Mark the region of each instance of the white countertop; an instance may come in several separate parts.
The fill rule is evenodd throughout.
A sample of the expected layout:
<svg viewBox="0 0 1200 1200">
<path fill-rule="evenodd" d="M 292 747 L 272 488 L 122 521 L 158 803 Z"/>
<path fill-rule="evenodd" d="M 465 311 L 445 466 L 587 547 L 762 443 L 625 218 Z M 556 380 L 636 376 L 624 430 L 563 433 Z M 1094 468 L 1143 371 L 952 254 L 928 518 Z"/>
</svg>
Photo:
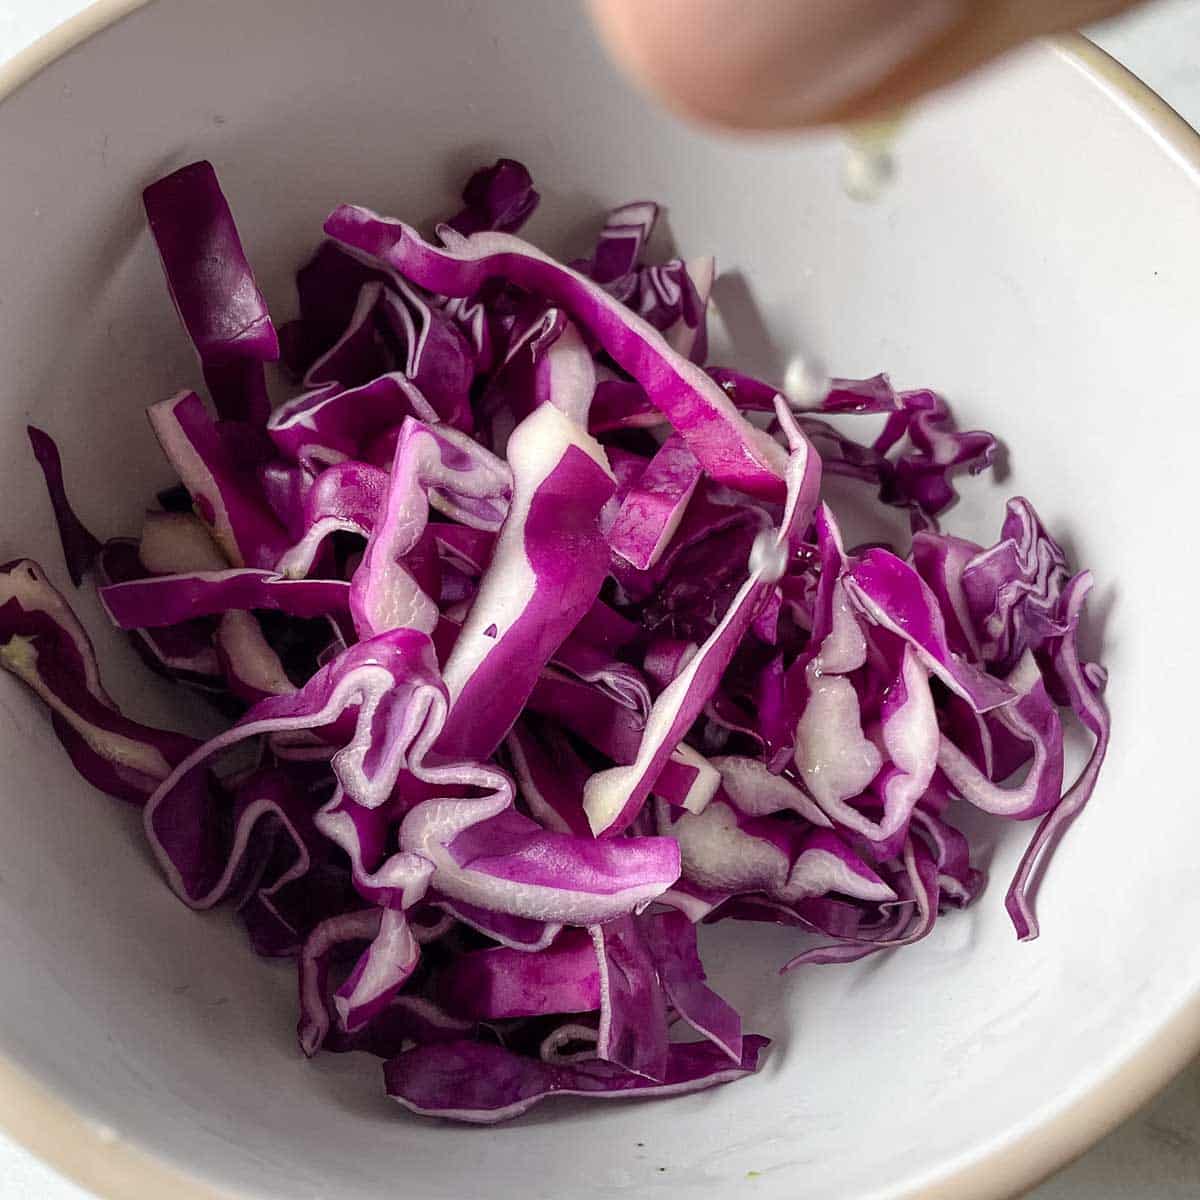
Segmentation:
<svg viewBox="0 0 1200 1200">
<path fill-rule="evenodd" d="M 1030 1200 L 1190 1200 L 1200 1197 L 1200 1066 L 1192 1066 L 1154 1102 L 1081 1159 L 1031 1194 Z M 1144 79 L 1187 119 L 1200 128 L 1200 0 L 1159 0 L 1140 13 L 1090 32 L 1097 42 Z M 61 1178 L 0 1134 L 0 1200 L 89 1200 L 89 1194 Z M 86 6 L 86 0 L 0 0 L 0 61 L 7 57 Z"/>
</svg>

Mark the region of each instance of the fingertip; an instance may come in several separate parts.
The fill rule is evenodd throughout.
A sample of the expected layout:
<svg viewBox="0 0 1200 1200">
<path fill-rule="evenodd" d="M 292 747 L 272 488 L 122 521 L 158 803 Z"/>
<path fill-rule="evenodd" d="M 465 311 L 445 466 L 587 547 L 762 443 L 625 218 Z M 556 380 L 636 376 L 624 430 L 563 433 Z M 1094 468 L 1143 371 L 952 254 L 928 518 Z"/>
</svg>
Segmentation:
<svg viewBox="0 0 1200 1200">
<path fill-rule="evenodd" d="M 596 23 L 618 62 L 644 87 L 676 112 L 703 123 L 738 129 L 775 130 L 816 123 L 873 87 L 881 77 L 961 21 L 967 0 L 914 0 L 901 6 L 891 0 L 676 0 L 591 0 Z"/>
<path fill-rule="evenodd" d="M 635 0 L 590 0 L 594 20 L 616 61 L 636 83 L 677 114 L 702 123 L 740 128 L 755 127 L 759 120 L 755 89 L 743 77 L 745 28 L 731 46 L 723 46 L 714 31 L 732 14 L 727 0 L 654 0 L 653 4 Z"/>
<path fill-rule="evenodd" d="M 887 0 L 590 0 L 597 27 L 616 59 L 637 83 L 679 114 L 705 124 L 743 130 L 777 130 L 876 117 L 956 79 L 1027 39 L 1103 17 L 1133 5 L 1129 0 Z"/>
</svg>

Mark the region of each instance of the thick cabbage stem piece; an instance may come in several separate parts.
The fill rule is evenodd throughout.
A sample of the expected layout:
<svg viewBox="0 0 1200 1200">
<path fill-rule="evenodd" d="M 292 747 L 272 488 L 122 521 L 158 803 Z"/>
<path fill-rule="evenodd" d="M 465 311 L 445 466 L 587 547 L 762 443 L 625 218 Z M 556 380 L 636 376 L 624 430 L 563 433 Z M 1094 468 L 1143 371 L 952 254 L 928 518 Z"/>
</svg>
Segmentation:
<svg viewBox="0 0 1200 1200">
<path fill-rule="evenodd" d="M 77 588 L 101 550 L 101 543 L 87 528 L 75 512 L 67 496 L 60 453 L 55 441 L 45 432 L 33 426 L 27 426 L 27 434 L 36 460 L 42 471 L 58 530 L 66 564 L 72 582 Z"/>
</svg>

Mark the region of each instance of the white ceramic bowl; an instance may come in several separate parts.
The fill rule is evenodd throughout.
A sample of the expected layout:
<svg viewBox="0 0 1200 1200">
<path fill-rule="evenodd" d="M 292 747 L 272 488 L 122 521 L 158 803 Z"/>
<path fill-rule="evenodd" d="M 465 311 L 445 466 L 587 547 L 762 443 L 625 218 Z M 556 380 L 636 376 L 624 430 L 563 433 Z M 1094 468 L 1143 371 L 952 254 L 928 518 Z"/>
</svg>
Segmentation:
<svg viewBox="0 0 1200 1200">
<path fill-rule="evenodd" d="M 166 478 L 140 409 L 198 374 L 168 304 L 137 196 L 146 181 L 198 155 L 216 162 L 276 316 L 290 315 L 292 269 L 313 245 L 324 213 L 343 199 L 418 218 L 445 208 L 467 167 L 504 152 L 529 162 L 545 198 L 530 235 L 554 249 L 576 243 L 606 204 L 645 194 L 665 200 L 679 246 L 718 253 L 742 363 L 772 373 L 800 346 L 846 376 L 888 369 L 899 383 L 943 389 L 967 422 L 998 430 L 1010 447 L 1008 478 L 970 483 L 952 527 L 984 539 L 995 533 L 1005 495 L 1024 491 L 1099 581 L 1091 628 L 1110 668 L 1116 740 L 1094 804 L 1063 845 L 1040 897 L 1043 939 L 1018 946 L 1002 909 L 1003 886 L 1029 830 L 1011 829 L 995 845 L 992 886 L 972 911 L 947 918 L 924 944 L 856 966 L 774 975 L 791 939 L 784 931 L 744 928 L 710 939 L 715 975 L 776 1045 L 760 1077 L 679 1101 L 613 1105 L 550 1104 L 509 1127 L 477 1131 L 410 1118 L 383 1099 L 374 1060 L 297 1055 L 292 971 L 253 960 L 232 920 L 186 912 L 154 873 L 134 814 L 79 784 L 37 704 L 12 681 L 0 678 L 0 947 L 0 1118 L 26 1142 L 104 1195 L 135 1198 L 450 1198 L 753 1197 L 757 1200 L 1000 1196 L 1018 1190 L 1083 1148 L 1148 1094 L 1200 1043 L 1200 888 L 1196 884 L 1195 681 L 1200 670 L 1194 594 L 1196 280 L 1200 278 L 1200 149 L 1184 125 L 1092 49 L 1043 47 L 915 117 L 900 144 L 902 177 L 877 206 L 853 205 L 839 190 L 839 148 L 834 142 L 734 144 L 688 132 L 649 108 L 613 75 L 575 5 L 561 1 L 161 0 L 82 40 L 133 4 L 106 3 L 11 66 L 0 116 L 0 362 L 0 475 L 5 481 L 0 558 L 31 552 L 62 574 L 45 500 L 21 431 L 29 415 L 62 437 L 73 492 L 86 519 L 106 534 L 135 530 L 145 496 Z M 137 714 L 163 719 L 181 700 L 149 684 L 127 649 L 93 620 L 115 693 Z"/>
</svg>

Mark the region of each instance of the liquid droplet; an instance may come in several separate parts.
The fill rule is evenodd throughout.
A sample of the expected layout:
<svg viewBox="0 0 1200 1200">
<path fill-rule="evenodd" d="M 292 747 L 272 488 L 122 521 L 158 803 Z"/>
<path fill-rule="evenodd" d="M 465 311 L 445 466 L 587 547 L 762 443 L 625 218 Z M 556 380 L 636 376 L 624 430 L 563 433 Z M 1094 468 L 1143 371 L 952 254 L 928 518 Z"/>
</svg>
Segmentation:
<svg viewBox="0 0 1200 1200">
<path fill-rule="evenodd" d="M 860 202 L 872 203 L 878 201 L 898 172 L 894 151 L 896 139 L 900 126 L 900 116 L 856 124 L 847 128 L 847 150 L 843 165 L 842 185 L 847 195 Z"/>
</svg>

